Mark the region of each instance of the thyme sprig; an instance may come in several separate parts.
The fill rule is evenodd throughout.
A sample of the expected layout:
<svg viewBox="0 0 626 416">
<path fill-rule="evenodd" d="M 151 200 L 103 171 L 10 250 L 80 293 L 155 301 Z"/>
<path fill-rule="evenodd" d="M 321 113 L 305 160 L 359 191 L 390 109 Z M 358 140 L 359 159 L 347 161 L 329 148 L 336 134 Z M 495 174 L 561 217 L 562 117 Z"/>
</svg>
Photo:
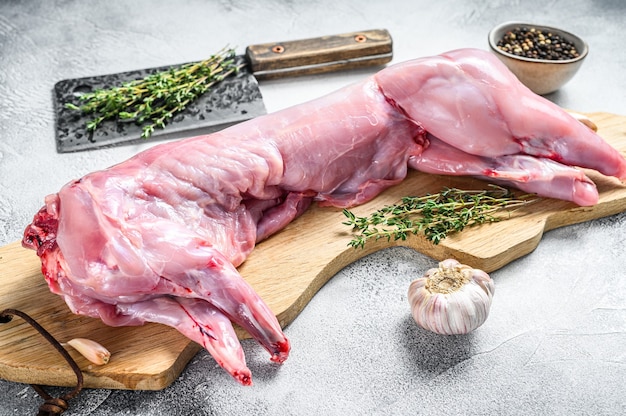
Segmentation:
<svg viewBox="0 0 626 416">
<path fill-rule="evenodd" d="M 134 122 L 143 126 L 141 137 L 146 138 L 150 137 L 156 128 L 164 128 L 167 122 L 176 114 L 184 110 L 191 103 L 217 83 L 240 69 L 242 65 L 236 65 L 234 49 L 224 49 L 201 62 L 186 64 L 149 75 L 142 79 L 127 82 L 118 87 L 106 89 L 98 89 L 80 96 L 81 104 L 65 103 L 66 108 L 81 111 L 85 114 L 93 114 L 93 118 L 86 123 L 87 130 L 93 132 L 106 120 L 115 120 L 121 122 Z"/>
<path fill-rule="evenodd" d="M 511 216 L 513 209 L 534 201 L 532 193 L 517 197 L 508 189 L 491 184 L 489 190 L 463 190 L 455 188 L 445 188 L 440 192 L 419 197 L 411 196 L 404 197 L 397 204 L 386 206 L 365 217 L 358 217 L 351 211 L 344 208 L 343 212 L 348 220 L 342 223 L 353 228 L 354 237 L 347 245 L 357 248 L 363 248 L 366 242 L 371 239 L 406 240 L 409 234 L 423 233 L 426 238 L 434 244 L 438 244 L 451 233 L 459 232 L 467 227 L 490 222 L 496 222 Z"/>
</svg>

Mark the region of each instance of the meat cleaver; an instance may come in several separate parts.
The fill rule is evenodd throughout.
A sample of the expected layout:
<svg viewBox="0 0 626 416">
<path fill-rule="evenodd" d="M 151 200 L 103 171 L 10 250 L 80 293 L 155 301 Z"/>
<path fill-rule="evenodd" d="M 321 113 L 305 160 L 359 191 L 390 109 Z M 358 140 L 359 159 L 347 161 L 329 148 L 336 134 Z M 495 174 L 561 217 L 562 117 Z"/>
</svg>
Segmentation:
<svg viewBox="0 0 626 416">
<path fill-rule="evenodd" d="M 141 139 L 142 127 L 132 122 L 105 121 L 95 132 L 87 131 L 85 124 L 92 116 L 65 107 L 66 103 L 80 104 L 79 96 L 92 90 L 109 88 L 165 70 L 171 66 L 59 81 L 54 87 L 57 151 L 61 153 L 72 152 L 123 144 L 140 143 L 146 140 L 181 138 L 213 132 L 266 113 L 257 80 L 315 74 L 371 66 L 383 65 L 392 59 L 392 38 L 386 29 L 364 31 L 277 43 L 268 43 L 248 46 L 244 55 L 237 56 L 236 61 L 245 65 L 237 74 L 226 78 L 209 90 L 183 111 L 174 116 L 163 129 L 156 129 L 149 139 Z"/>
</svg>

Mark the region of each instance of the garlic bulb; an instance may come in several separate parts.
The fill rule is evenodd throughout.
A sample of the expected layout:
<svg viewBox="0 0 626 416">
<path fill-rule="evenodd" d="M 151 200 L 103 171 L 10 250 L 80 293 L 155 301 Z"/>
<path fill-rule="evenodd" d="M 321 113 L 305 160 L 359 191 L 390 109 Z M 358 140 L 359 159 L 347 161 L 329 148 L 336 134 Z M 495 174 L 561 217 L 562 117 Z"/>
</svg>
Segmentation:
<svg viewBox="0 0 626 416">
<path fill-rule="evenodd" d="M 66 343 L 71 346 L 87 359 L 93 363 L 99 365 L 107 364 L 109 362 L 111 354 L 107 349 L 100 344 L 92 340 L 83 338 L 74 338 Z"/>
<path fill-rule="evenodd" d="M 465 334 L 470 332 L 484 323 L 488 316 L 495 288 L 494 282 L 485 271 L 472 268 L 453 259 L 448 259 L 439 263 L 439 267 L 428 270 L 423 277 L 411 282 L 408 292 L 408 299 L 411 306 L 413 317 L 417 324 L 423 328 L 442 335 Z"/>
</svg>

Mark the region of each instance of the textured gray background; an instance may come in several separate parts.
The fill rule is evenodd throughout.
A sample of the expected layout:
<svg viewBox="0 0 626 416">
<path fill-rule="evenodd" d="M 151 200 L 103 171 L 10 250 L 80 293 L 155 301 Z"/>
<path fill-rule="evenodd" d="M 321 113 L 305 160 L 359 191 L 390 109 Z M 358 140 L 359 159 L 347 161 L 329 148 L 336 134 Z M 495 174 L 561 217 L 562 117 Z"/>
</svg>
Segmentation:
<svg viewBox="0 0 626 416">
<path fill-rule="evenodd" d="M 372 255 L 337 274 L 285 331 L 293 344 L 293 354 L 282 367 L 271 365 L 260 346 L 247 340 L 243 345 L 256 381 L 252 388 L 239 387 L 206 353 L 199 352 L 173 386 L 158 392 L 83 390 L 66 415 L 310 414 L 617 415 L 626 413 L 626 285 L 625 266 L 626 214 L 547 232 L 535 252 L 491 274 L 496 282 L 496 293 L 489 321 L 468 336 L 440 337 L 418 329 L 411 319 L 405 292 L 410 281 L 437 262 L 409 249 L 391 249 Z M 299 38 L 373 28 L 388 28 L 394 37 L 395 62 L 461 47 L 485 48 L 488 29 L 502 21 L 518 19 L 559 26 L 584 36 L 592 51 L 578 75 L 564 88 L 548 97 L 562 106 L 580 111 L 606 111 L 626 116 L 625 33 L 626 2 L 591 0 L 565 1 L 378 1 L 294 0 L 254 2 L 220 1 L 4 1 L 0 2 L 0 246 L 17 240 L 46 194 L 57 191 L 63 184 L 92 170 L 112 165 L 143 149 L 146 145 L 60 155 L 55 152 L 51 88 L 57 80 L 197 60 L 228 44 L 242 50 L 246 44 Z M 264 83 L 262 89 L 268 110 L 272 111 L 313 98 L 364 77 L 369 71 Z M 28 386 L 0 380 L 0 415 L 34 414 L 41 401 Z"/>
</svg>

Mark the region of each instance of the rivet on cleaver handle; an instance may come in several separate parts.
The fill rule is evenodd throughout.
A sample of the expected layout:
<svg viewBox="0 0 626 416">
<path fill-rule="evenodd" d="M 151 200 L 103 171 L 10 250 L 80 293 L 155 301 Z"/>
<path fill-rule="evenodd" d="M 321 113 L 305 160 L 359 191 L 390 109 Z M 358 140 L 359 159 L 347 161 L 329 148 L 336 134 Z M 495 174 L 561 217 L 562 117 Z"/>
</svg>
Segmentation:
<svg viewBox="0 0 626 416">
<path fill-rule="evenodd" d="M 392 47 L 392 38 L 387 30 L 379 29 L 313 38 L 276 43 L 269 43 L 247 46 L 246 51 L 246 56 L 250 64 L 251 70 L 257 79 L 265 79 L 313 74 L 371 66 L 383 65 L 391 60 L 393 56 Z"/>
</svg>

